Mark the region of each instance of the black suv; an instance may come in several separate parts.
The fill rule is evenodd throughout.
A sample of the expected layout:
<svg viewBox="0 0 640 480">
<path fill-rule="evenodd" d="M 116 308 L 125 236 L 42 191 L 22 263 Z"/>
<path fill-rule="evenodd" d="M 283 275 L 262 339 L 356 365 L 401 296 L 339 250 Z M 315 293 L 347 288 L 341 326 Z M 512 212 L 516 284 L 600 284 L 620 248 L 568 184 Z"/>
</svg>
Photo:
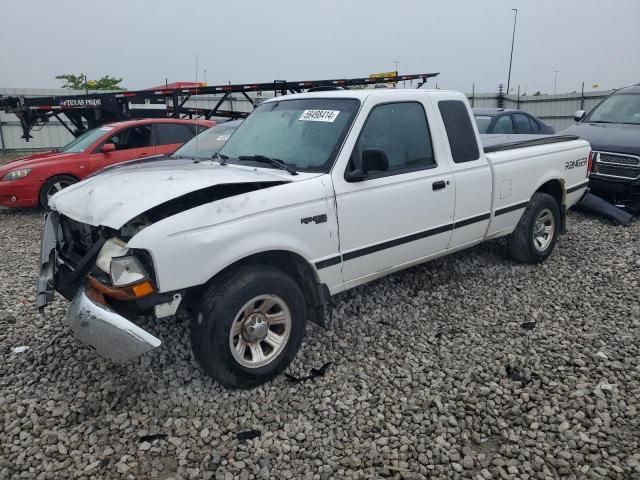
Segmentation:
<svg viewBox="0 0 640 480">
<path fill-rule="evenodd" d="M 593 168 L 590 178 L 590 188 L 593 193 L 618 203 L 626 204 L 635 208 L 640 208 L 640 85 L 619 89 L 608 96 L 587 114 L 581 110 L 576 112 L 574 119 L 577 123 L 562 133 L 577 135 L 590 142 L 593 150 Z"/>
</svg>

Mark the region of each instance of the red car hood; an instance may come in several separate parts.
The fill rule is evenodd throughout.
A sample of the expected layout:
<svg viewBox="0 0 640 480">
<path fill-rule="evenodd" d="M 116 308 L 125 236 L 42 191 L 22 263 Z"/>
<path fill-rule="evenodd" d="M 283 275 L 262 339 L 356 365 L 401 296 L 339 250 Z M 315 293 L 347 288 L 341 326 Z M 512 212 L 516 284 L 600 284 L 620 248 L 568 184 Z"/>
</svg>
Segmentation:
<svg viewBox="0 0 640 480">
<path fill-rule="evenodd" d="M 84 154 L 80 153 L 62 153 L 54 151 L 50 151 L 48 152 L 42 152 L 19 158 L 12 160 L 0 166 L 0 172 L 5 172 L 21 168 L 32 168 L 52 161 L 65 160 L 77 157 Z"/>
</svg>

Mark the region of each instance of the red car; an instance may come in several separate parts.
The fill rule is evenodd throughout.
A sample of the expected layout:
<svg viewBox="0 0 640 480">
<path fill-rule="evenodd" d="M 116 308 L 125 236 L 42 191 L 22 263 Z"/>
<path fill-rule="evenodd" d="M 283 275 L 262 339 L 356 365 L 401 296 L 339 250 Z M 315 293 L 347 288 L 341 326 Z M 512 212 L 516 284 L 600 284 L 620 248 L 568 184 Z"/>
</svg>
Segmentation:
<svg viewBox="0 0 640 480">
<path fill-rule="evenodd" d="M 216 122 L 203 120 L 155 119 L 145 119 L 107 124 L 84 133 L 59 150 L 35 154 L 17 159 L 0 166 L 0 206 L 13 207 L 47 207 L 49 198 L 60 190 L 107 166 L 122 162 L 159 154 L 169 154 L 196 135 L 213 126 Z"/>
</svg>

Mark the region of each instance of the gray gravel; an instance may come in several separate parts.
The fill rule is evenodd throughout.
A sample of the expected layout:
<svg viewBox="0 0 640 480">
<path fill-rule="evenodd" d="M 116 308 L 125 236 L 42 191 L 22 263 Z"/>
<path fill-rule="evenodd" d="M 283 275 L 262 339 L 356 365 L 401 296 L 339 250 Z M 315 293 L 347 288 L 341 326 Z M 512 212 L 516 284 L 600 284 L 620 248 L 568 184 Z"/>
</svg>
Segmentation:
<svg viewBox="0 0 640 480">
<path fill-rule="evenodd" d="M 0 210 L 0 336 L 1 342 L 0 413 L 0 478 L 255 479 L 406 478 L 520 478 L 640 478 L 640 304 L 640 221 L 626 228 L 578 213 L 569 214 L 569 230 L 548 262 L 540 266 L 516 265 L 505 256 L 503 243 L 498 241 L 400 273 L 336 297 L 331 329 L 310 328 L 301 353 L 289 371 L 299 376 L 331 360 L 326 376 L 302 384 L 292 384 L 283 377 L 252 391 L 225 391 L 202 374 L 190 353 L 187 319 L 163 319 L 147 326 L 164 341 L 164 346 L 131 364 L 115 366 L 74 343 L 69 331 L 60 323 L 67 305 L 59 298 L 43 317 L 36 313 L 33 301 L 41 222 L 39 213 Z M 239 442 L 236 433 L 254 429 L 262 432 L 259 438 Z M 20 354 L 12 351 L 18 346 L 30 347 Z"/>
</svg>

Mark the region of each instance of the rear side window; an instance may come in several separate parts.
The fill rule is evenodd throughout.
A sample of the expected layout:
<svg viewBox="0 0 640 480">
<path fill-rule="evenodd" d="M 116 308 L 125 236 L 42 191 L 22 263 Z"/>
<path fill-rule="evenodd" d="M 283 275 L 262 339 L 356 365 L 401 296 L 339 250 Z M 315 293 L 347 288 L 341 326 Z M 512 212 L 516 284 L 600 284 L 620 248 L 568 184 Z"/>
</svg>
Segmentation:
<svg viewBox="0 0 640 480">
<path fill-rule="evenodd" d="M 531 125 L 529 121 L 529 116 L 522 114 L 514 114 L 514 118 L 516 126 L 517 133 L 522 134 L 527 134 L 531 133 Z"/>
<path fill-rule="evenodd" d="M 515 133 L 512 120 L 510 115 L 504 115 L 499 117 L 498 118 L 494 126 L 492 133 L 499 134 L 511 134 Z"/>
<path fill-rule="evenodd" d="M 445 100 L 438 103 L 439 109 L 444 123 L 448 138 L 453 159 L 457 163 L 461 163 L 476 160 L 480 157 L 475 134 L 468 110 L 462 101 L 454 100 Z"/>
<path fill-rule="evenodd" d="M 194 134 L 190 128 L 186 125 L 182 124 L 161 123 L 155 125 L 156 131 L 156 145 L 179 144 L 183 144 L 192 138 Z"/>
<path fill-rule="evenodd" d="M 530 125 L 531 123 L 532 133 L 540 133 L 541 129 L 539 123 L 534 119 L 530 117 L 529 116 Z"/>
</svg>

